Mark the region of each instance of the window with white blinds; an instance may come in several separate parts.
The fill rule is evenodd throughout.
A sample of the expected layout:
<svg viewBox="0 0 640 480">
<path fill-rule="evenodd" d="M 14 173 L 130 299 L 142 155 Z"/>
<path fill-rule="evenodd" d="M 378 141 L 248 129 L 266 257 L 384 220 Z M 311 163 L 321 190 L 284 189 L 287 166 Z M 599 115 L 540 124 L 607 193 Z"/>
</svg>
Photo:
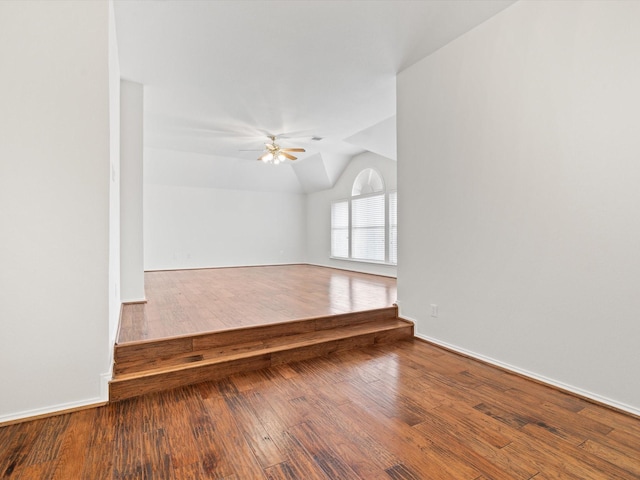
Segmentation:
<svg viewBox="0 0 640 480">
<path fill-rule="evenodd" d="M 331 209 L 331 255 L 334 257 L 345 258 L 349 257 L 349 201 L 332 202 Z"/>
<path fill-rule="evenodd" d="M 352 227 L 352 258 L 360 260 L 368 260 L 381 262 L 385 262 L 385 194 L 362 197 L 357 197 L 352 200 L 352 219 L 351 223 Z"/>
<path fill-rule="evenodd" d="M 397 192 L 392 192 L 387 195 L 384 191 L 384 181 L 378 172 L 371 168 L 363 170 L 353 183 L 352 198 L 331 203 L 331 257 L 381 263 L 397 264 Z"/>
</svg>

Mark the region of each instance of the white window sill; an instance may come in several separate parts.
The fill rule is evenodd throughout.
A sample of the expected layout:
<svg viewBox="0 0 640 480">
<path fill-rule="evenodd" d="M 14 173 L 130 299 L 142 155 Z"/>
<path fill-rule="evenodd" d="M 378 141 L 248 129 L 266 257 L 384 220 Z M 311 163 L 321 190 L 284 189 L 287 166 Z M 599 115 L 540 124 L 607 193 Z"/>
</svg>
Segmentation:
<svg viewBox="0 0 640 480">
<path fill-rule="evenodd" d="M 397 267 L 398 264 L 381 261 L 365 260 L 349 258 L 339 257 L 330 256 L 329 258 L 332 260 L 336 260 L 348 262 L 361 263 L 368 264 L 385 266 L 392 267 Z"/>
</svg>

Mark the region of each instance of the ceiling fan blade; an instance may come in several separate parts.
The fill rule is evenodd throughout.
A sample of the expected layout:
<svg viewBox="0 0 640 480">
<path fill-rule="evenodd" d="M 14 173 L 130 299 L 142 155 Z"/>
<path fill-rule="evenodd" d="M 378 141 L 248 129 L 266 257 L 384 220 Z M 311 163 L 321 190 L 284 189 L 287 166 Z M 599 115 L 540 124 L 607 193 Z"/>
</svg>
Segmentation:
<svg viewBox="0 0 640 480">
<path fill-rule="evenodd" d="M 283 151 L 288 152 L 303 152 L 307 151 L 303 148 L 282 148 L 279 150 Z"/>
<path fill-rule="evenodd" d="M 295 160 L 298 158 L 285 152 L 281 150 L 280 153 L 287 158 L 291 160 Z"/>
<path fill-rule="evenodd" d="M 266 148 L 270 150 L 271 151 L 277 150 L 275 149 L 277 148 L 274 144 L 270 144 L 269 143 L 265 144 Z"/>
<path fill-rule="evenodd" d="M 309 138 L 319 133 L 313 130 L 299 130 L 295 131 L 289 130 L 283 130 L 274 135 L 273 136 L 279 139 L 301 138 Z M 270 137 L 273 135 L 270 133 L 266 136 Z"/>
</svg>

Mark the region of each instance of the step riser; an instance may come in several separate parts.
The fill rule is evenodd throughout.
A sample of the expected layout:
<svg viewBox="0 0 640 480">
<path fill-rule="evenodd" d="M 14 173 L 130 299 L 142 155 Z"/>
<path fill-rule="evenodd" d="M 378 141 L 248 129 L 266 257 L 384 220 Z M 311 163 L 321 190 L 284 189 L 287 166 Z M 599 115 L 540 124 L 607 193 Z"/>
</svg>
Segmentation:
<svg viewBox="0 0 640 480">
<path fill-rule="evenodd" d="M 112 381 L 110 385 L 109 401 L 117 401 L 150 393 L 154 393 L 211 380 L 218 380 L 237 373 L 268 368 L 271 364 L 271 355 L 267 354 L 222 364 L 203 366 L 175 372 L 169 372 L 148 377 L 122 381 Z"/>
<path fill-rule="evenodd" d="M 167 358 L 158 358 L 154 360 L 127 364 L 118 368 L 118 376 L 134 375 L 138 373 L 151 373 L 155 370 L 170 369 L 181 369 L 197 363 L 208 363 L 216 359 L 222 359 L 226 357 L 251 356 L 252 352 L 261 353 L 275 353 L 280 349 L 290 351 L 302 346 L 309 346 L 326 342 L 330 342 L 339 338 L 347 338 L 375 332 L 381 336 L 385 330 L 399 327 L 398 321 L 393 319 L 393 326 L 387 324 L 383 325 L 378 321 L 327 330 L 315 331 L 305 335 L 307 339 L 302 339 L 301 335 L 291 336 L 284 336 L 260 342 L 254 342 L 225 347 L 221 349 L 212 349 L 188 353 Z M 330 338 L 325 338 L 330 331 Z"/>
<path fill-rule="evenodd" d="M 329 342 L 309 347 L 305 347 L 276 353 L 272 354 L 272 366 L 305 360 L 330 354 L 373 345 L 377 344 L 390 343 L 413 336 L 413 331 L 412 327 L 408 326 L 402 328 L 353 337 L 333 342 Z"/>
<path fill-rule="evenodd" d="M 386 319 L 329 329 L 294 335 L 285 335 L 261 341 L 256 341 L 203 350 L 195 351 L 147 360 L 122 364 L 116 367 L 116 377 L 138 376 L 136 374 L 154 373 L 154 371 L 179 369 L 186 368 L 197 363 L 206 364 L 218 361 L 230 360 L 262 353 L 274 353 L 280 350 L 291 350 L 303 346 L 308 346 L 345 338 L 376 332 L 380 334 L 384 331 L 407 324 L 396 319 Z"/>
<path fill-rule="evenodd" d="M 268 354 L 257 354 L 253 356 L 241 359 L 213 365 L 201 365 L 177 371 L 164 372 L 145 377 L 123 380 L 114 379 L 110 385 L 110 401 L 116 401 L 141 395 L 213 380 L 217 380 L 238 373 L 262 369 L 287 363 L 328 355 L 334 353 L 381 343 L 389 343 L 413 336 L 413 325 L 407 325 L 393 329 L 345 338 Z"/>
<path fill-rule="evenodd" d="M 147 342 L 138 342 L 130 344 L 116 345 L 114 356 L 114 375 L 140 371 L 162 364 L 163 360 L 205 350 L 214 350 L 221 355 L 235 352 L 239 343 L 249 351 L 262 349 L 262 341 L 276 337 L 287 336 L 325 330 L 383 320 L 397 318 L 397 306 L 363 312 L 358 312 L 249 328 Z"/>
<path fill-rule="evenodd" d="M 180 352 L 174 355 L 170 355 L 166 357 L 158 357 L 150 360 L 146 360 L 116 364 L 114 366 L 115 375 L 130 374 L 157 368 L 161 368 L 166 365 L 176 365 L 193 363 L 205 359 L 202 351 L 195 351 L 191 348 L 185 352 L 187 356 Z M 216 355 L 221 357 L 230 354 L 257 351 L 262 348 L 264 342 L 256 342 L 250 345 L 244 344 L 240 346 L 229 346 L 217 349 L 210 349 L 206 351 L 209 357 Z"/>
</svg>

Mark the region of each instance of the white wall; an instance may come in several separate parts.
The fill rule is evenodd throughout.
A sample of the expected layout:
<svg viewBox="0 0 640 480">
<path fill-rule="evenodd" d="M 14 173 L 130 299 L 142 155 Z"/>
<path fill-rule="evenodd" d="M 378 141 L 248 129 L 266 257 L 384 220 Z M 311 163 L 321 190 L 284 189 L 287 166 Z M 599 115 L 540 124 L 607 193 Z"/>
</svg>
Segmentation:
<svg viewBox="0 0 640 480">
<path fill-rule="evenodd" d="M 0 55 L 3 73 L 0 77 L 0 322 L 0 422 L 96 402 L 102 400 L 101 381 L 109 369 L 109 210 L 110 166 L 108 2 L 24 2 L 2 1 L 0 5 Z"/>
<path fill-rule="evenodd" d="M 397 179 L 397 162 L 370 152 L 354 156 L 332 189 L 309 194 L 307 198 L 306 220 L 307 236 L 307 261 L 312 264 L 376 274 L 396 277 L 396 266 L 334 259 L 330 258 L 331 246 L 331 223 L 330 218 L 332 201 L 350 198 L 355 177 L 365 168 L 375 168 L 380 172 L 384 179 L 387 191 L 396 190 Z"/>
<path fill-rule="evenodd" d="M 639 354 L 640 312 L 640 136 L 637 131 L 640 108 L 640 2 L 582 2 L 520 2 L 398 75 L 399 223 L 399 296 L 402 314 L 416 320 L 418 334 L 549 381 L 639 414 L 640 410 Z M 439 304 L 439 318 L 429 317 L 429 304 Z"/>
<path fill-rule="evenodd" d="M 121 234 L 120 238 L 121 252 L 121 290 L 123 303 L 145 300 L 144 281 L 143 227 L 143 86 L 139 83 L 122 80 L 121 85 L 121 200 L 120 208 L 121 218 Z"/>
<path fill-rule="evenodd" d="M 144 162 L 144 248 L 145 270 L 298 263 L 304 262 L 390 276 L 396 276 L 396 266 L 330 259 L 330 206 L 332 200 L 348 198 L 355 178 L 362 169 L 373 166 L 383 175 L 388 190 L 396 190 L 396 162 L 376 154 L 366 153 L 354 157 L 331 189 L 307 195 L 301 193 L 255 190 L 259 186 L 251 175 L 245 176 L 234 169 L 242 167 L 248 162 L 240 161 L 235 164 L 229 159 L 156 148 L 146 148 Z M 259 165 L 267 179 L 290 175 L 290 169 Z M 245 188 L 226 189 L 219 186 L 225 183 L 241 185 L 242 180 Z M 221 173 L 221 164 L 228 166 L 230 170 Z"/>
<path fill-rule="evenodd" d="M 305 196 L 300 194 L 230 190 L 211 188 L 146 184 L 144 188 L 144 240 L 145 270 L 299 263 L 305 261 L 304 247 L 305 243 Z"/>
</svg>

